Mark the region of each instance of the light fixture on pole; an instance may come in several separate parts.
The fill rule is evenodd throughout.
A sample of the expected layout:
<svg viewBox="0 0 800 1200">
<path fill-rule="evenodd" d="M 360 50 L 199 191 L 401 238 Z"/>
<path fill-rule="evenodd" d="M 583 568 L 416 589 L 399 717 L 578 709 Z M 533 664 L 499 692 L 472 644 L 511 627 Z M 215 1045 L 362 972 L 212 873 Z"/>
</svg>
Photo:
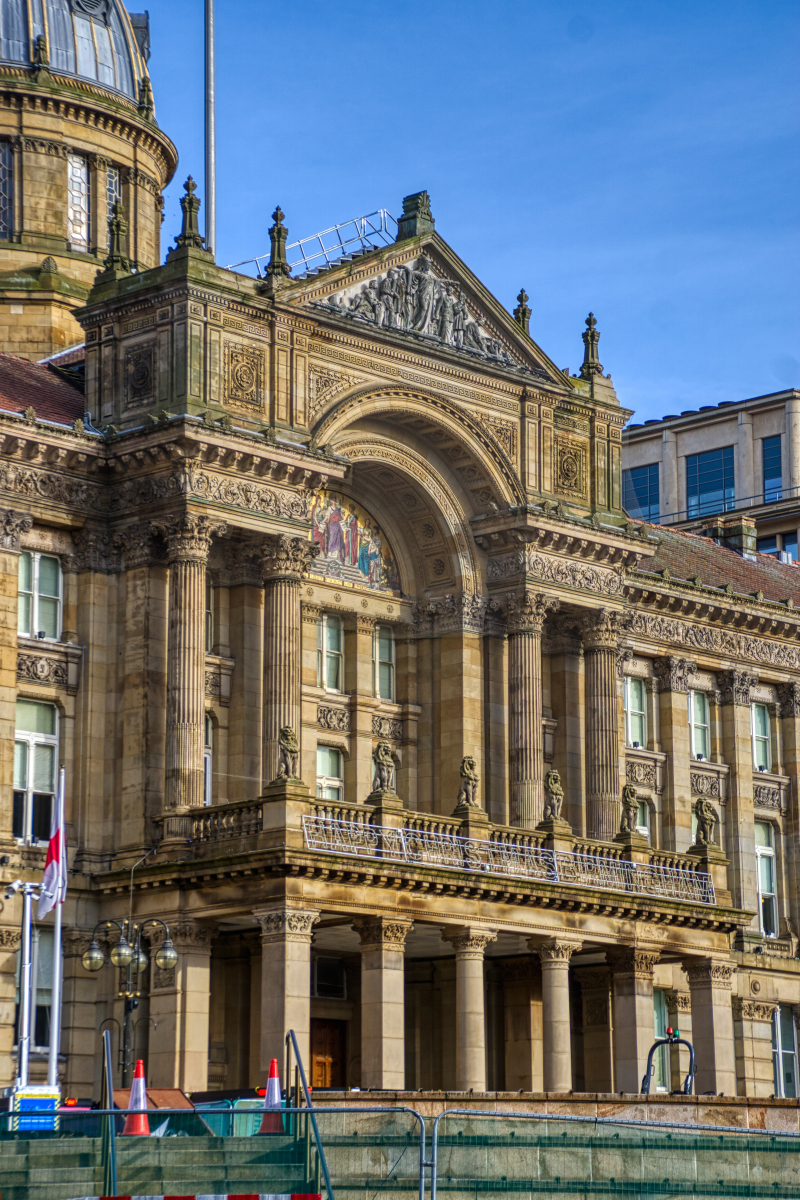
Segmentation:
<svg viewBox="0 0 800 1200">
<path fill-rule="evenodd" d="M 205 188 L 206 212 L 205 231 L 206 249 L 215 253 L 216 247 L 216 142 L 215 119 L 215 42 L 214 19 L 214 0 L 205 0 Z"/>
</svg>

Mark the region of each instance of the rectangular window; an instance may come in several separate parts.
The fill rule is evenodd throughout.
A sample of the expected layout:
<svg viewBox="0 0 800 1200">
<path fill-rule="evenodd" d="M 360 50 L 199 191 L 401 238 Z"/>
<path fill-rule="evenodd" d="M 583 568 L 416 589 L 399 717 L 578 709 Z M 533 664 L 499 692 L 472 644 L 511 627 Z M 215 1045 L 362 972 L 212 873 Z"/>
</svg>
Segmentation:
<svg viewBox="0 0 800 1200">
<path fill-rule="evenodd" d="M 654 1059 L 654 1077 L 653 1082 L 657 1091 L 662 1092 L 670 1091 L 671 1076 L 670 1071 L 669 1050 L 668 1046 L 661 1046 L 656 1052 Z M 668 1025 L 668 1014 L 665 993 L 663 989 L 653 989 L 654 1009 L 654 1031 L 655 1039 L 665 1038 Z"/>
<path fill-rule="evenodd" d="M 114 207 L 117 201 L 122 199 L 120 175 L 119 169 L 113 166 L 107 168 L 106 179 L 106 219 L 109 223 L 114 216 Z M 111 234 L 109 228 L 108 233 L 108 241 L 109 253 L 111 249 Z"/>
<path fill-rule="evenodd" d="M 650 836 L 650 809 L 646 800 L 640 800 L 638 804 L 637 819 L 637 832 L 649 840 Z"/>
<path fill-rule="evenodd" d="M 797 530 L 764 536 L 757 539 L 757 552 L 779 558 L 783 561 L 795 562 L 798 558 L 798 545 Z"/>
<path fill-rule="evenodd" d="M 343 633 L 341 617 L 330 614 L 324 614 L 318 623 L 317 686 L 333 691 L 342 691 L 344 678 L 343 647 Z"/>
<path fill-rule="evenodd" d="M 762 439 L 762 455 L 764 490 L 764 503 L 782 499 L 782 469 L 781 454 L 782 440 L 781 435 Z"/>
<path fill-rule="evenodd" d="M 782 1098 L 798 1098 L 798 1070 L 796 1033 L 792 1006 L 780 1004 L 773 1017 L 772 1040 L 774 1084 L 774 1096 Z"/>
<path fill-rule="evenodd" d="M 213 608 L 213 587 L 208 574 L 206 580 L 205 605 L 205 650 L 207 654 L 212 652 L 214 637 Z"/>
<path fill-rule="evenodd" d="M 50 1021 L 54 960 L 54 940 L 52 928 L 41 927 L 34 925 L 31 931 L 31 977 L 35 993 L 35 1014 L 31 1031 L 33 1050 L 45 1051 L 49 1048 L 50 1034 Z M 17 952 L 15 1011 L 15 1031 L 14 1042 L 18 1044 L 20 991 L 21 951 Z"/>
<path fill-rule="evenodd" d="M 19 698 L 16 705 L 16 727 L 14 752 L 12 832 L 14 837 L 28 845 L 45 843 L 49 840 L 52 807 L 56 789 L 58 746 L 58 716 L 56 706 Z"/>
<path fill-rule="evenodd" d="M 18 577 L 18 633 L 28 636 L 57 640 L 61 633 L 62 577 L 59 559 L 53 556 L 23 551 L 19 558 Z"/>
<path fill-rule="evenodd" d="M 783 554 L 787 556 L 788 560 L 794 562 L 798 561 L 798 540 L 797 531 L 795 531 L 785 533 L 781 535 Z"/>
<path fill-rule="evenodd" d="M 206 807 L 212 804 L 212 768 L 213 736 L 213 724 L 211 716 L 206 713 L 204 727 L 204 795 L 203 802 Z"/>
<path fill-rule="evenodd" d="M 627 513 L 632 517 L 651 522 L 658 522 L 660 513 L 659 498 L 659 463 L 655 463 L 640 467 L 623 470 L 623 506 Z"/>
<path fill-rule="evenodd" d="M 770 823 L 755 821 L 755 840 L 756 850 L 760 931 L 764 937 L 775 937 L 777 933 L 777 903 L 775 881 L 775 857 L 773 835 L 773 829 Z"/>
<path fill-rule="evenodd" d="M 0 238 L 9 239 L 13 232 L 13 151 L 11 145 L 7 142 L 0 142 Z"/>
<path fill-rule="evenodd" d="M 727 447 L 686 457 L 687 507 L 687 516 L 691 518 L 732 510 L 735 505 L 735 485 L 734 446 Z"/>
<path fill-rule="evenodd" d="M 757 538 L 757 549 L 759 553 L 772 556 L 777 557 L 779 553 L 778 535 L 771 535 Z"/>
<path fill-rule="evenodd" d="M 88 162 L 84 156 L 70 154 L 67 161 L 68 179 L 68 209 L 67 213 L 68 237 L 71 248 L 88 252 L 89 248 L 90 208 L 90 180 Z"/>
<path fill-rule="evenodd" d="M 708 760 L 709 756 L 710 732 L 708 699 L 704 693 L 696 691 L 690 691 L 688 696 L 691 752 L 692 758 Z"/>
<path fill-rule="evenodd" d="M 341 751 L 330 747 L 318 746 L 317 751 L 317 797 L 338 802 L 342 802 L 344 792 L 343 769 L 343 756 Z"/>
<path fill-rule="evenodd" d="M 394 633 L 390 626 L 380 625 L 375 629 L 374 648 L 374 685 L 375 693 L 380 699 L 395 701 L 395 656 Z"/>
<path fill-rule="evenodd" d="M 644 680 L 625 677 L 625 694 L 626 740 L 628 746 L 637 747 L 645 747 L 647 742 L 646 690 Z"/>
<path fill-rule="evenodd" d="M 770 771 L 771 765 L 770 718 L 767 706 L 763 704 L 752 704 L 751 709 L 753 757 L 754 767 L 758 770 Z"/>
</svg>

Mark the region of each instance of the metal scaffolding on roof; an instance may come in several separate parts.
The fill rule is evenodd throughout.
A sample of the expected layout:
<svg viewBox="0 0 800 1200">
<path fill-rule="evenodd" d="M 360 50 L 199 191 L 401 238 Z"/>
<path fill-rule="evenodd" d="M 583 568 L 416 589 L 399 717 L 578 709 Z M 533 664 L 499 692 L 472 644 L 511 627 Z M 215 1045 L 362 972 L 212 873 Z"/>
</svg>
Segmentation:
<svg viewBox="0 0 800 1200">
<path fill-rule="evenodd" d="M 289 262 L 290 269 L 303 266 L 302 275 L 313 274 L 336 262 L 391 244 L 396 240 L 397 222 L 387 209 L 381 208 L 368 214 L 357 217 L 290 244 L 286 248 L 287 254 L 295 249 L 300 256 Z M 268 262 L 270 256 L 269 252 L 230 265 L 225 269 L 232 270 L 254 263 L 258 277 L 262 277 L 261 263 Z M 324 260 L 313 268 L 313 262 Z"/>
</svg>

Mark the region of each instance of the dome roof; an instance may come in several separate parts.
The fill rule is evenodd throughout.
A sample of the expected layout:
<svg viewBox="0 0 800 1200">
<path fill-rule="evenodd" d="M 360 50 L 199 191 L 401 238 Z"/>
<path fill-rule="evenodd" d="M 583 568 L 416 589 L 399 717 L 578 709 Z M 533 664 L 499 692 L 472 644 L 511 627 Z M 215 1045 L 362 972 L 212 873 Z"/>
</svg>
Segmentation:
<svg viewBox="0 0 800 1200">
<path fill-rule="evenodd" d="M 55 73 L 77 77 L 134 99 L 138 98 L 140 80 L 146 73 L 142 51 L 147 55 L 147 23 L 144 17 L 137 17 L 136 34 L 130 17 L 119 0 L 0 0 L 0 62 L 31 67 L 38 36 L 45 35 L 50 70 Z"/>
</svg>

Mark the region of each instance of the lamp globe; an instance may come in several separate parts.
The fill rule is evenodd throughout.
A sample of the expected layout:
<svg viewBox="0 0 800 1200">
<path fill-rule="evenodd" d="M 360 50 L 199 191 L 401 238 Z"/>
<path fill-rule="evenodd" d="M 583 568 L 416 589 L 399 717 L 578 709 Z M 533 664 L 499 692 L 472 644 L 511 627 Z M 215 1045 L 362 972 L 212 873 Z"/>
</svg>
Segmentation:
<svg viewBox="0 0 800 1200">
<path fill-rule="evenodd" d="M 171 940 L 168 936 L 156 953 L 155 960 L 158 967 L 163 970 L 171 970 L 176 966 L 178 959 L 178 955 Z"/>
<path fill-rule="evenodd" d="M 134 956 L 135 952 L 133 948 L 128 942 L 123 934 L 110 952 L 110 958 L 113 965 L 122 968 L 127 967 L 131 962 Z"/>
<path fill-rule="evenodd" d="M 103 952 L 95 938 L 93 938 L 82 957 L 82 966 L 88 971 L 97 971 L 101 969 L 106 961 Z"/>
</svg>

